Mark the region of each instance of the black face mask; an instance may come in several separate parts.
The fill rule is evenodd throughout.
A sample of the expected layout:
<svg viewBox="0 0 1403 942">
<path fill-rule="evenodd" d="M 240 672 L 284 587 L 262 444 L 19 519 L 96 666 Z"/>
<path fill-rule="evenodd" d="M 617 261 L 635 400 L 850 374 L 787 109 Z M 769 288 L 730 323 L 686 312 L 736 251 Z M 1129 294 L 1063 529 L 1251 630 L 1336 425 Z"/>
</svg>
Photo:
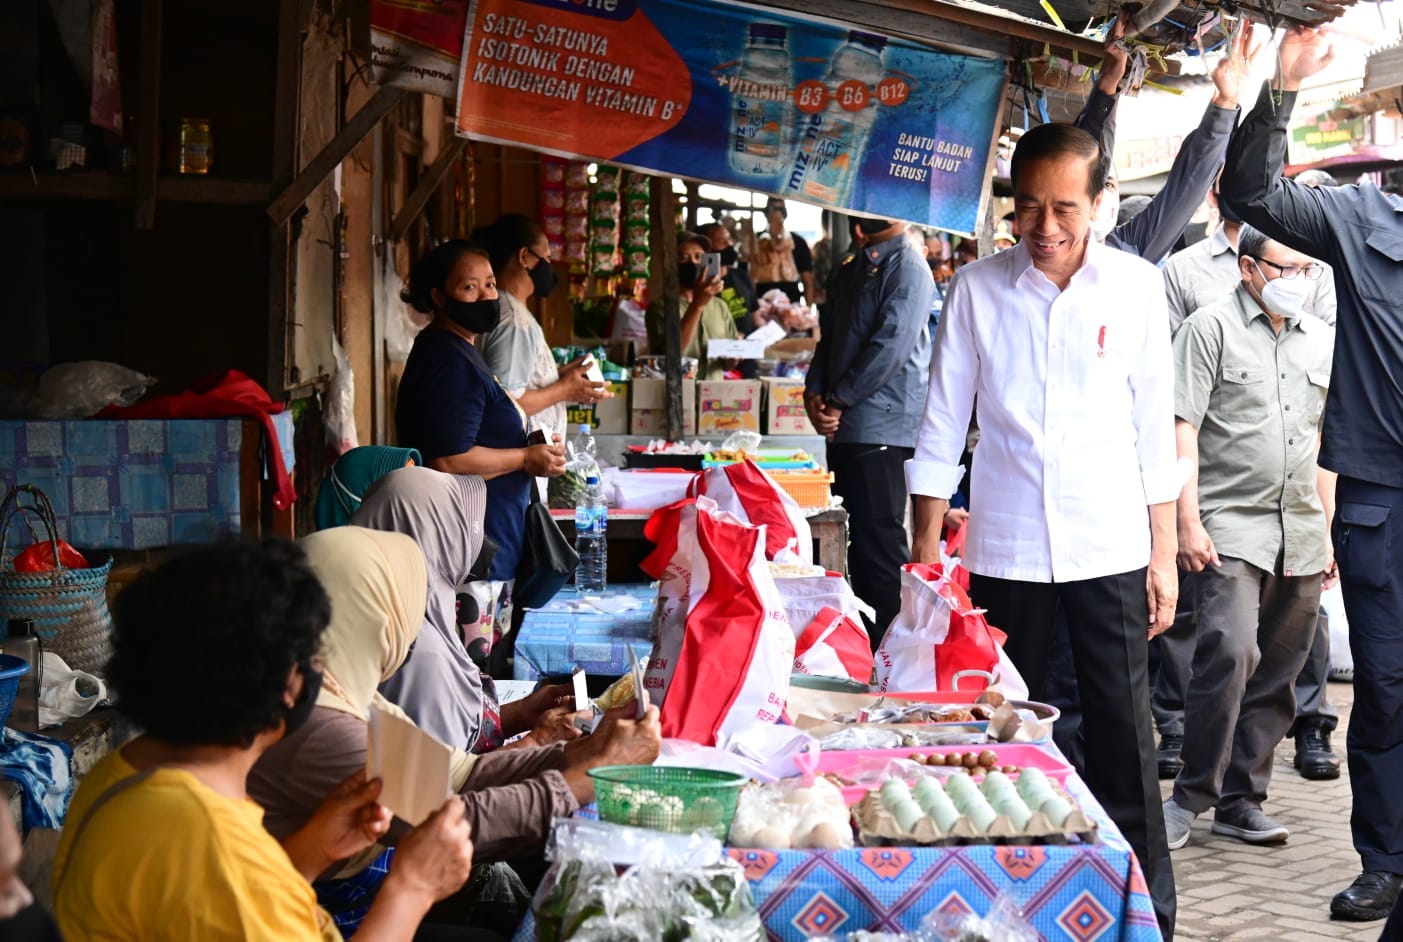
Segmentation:
<svg viewBox="0 0 1403 942">
<path fill-rule="evenodd" d="M 479 334 L 488 333 L 497 327 L 501 319 L 501 307 L 497 298 L 466 302 L 448 298 L 443 308 L 444 314 L 452 321 L 468 331 Z"/>
<path fill-rule="evenodd" d="M 556 287 L 558 282 L 557 274 L 552 265 L 544 259 L 537 256 L 538 262 L 528 273 L 532 283 L 534 295 L 543 299 L 548 297 Z"/>
<path fill-rule="evenodd" d="M 323 672 L 311 668 L 310 663 L 300 663 L 303 680 L 302 691 L 293 706 L 285 708 L 285 738 L 291 736 L 309 720 L 316 703 L 317 696 L 323 684 Z"/>
<path fill-rule="evenodd" d="M 690 261 L 685 261 L 678 264 L 677 270 L 680 287 L 684 290 L 691 289 L 695 284 L 698 279 L 700 271 L 698 264 Z"/>
<path fill-rule="evenodd" d="M 729 246 L 719 251 L 721 265 L 731 268 L 735 267 L 738 261 L 738 254 L 737 249 L 733 246 Z"/>
</svg>

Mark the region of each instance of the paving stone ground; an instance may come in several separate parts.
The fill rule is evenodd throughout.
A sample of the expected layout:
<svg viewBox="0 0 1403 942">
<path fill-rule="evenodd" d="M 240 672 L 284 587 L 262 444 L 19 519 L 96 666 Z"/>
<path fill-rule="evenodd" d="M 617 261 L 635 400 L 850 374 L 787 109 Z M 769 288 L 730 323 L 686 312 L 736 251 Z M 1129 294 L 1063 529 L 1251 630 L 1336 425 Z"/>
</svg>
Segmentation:
<svg viewBox="0 0 1403 942">
<path fill-rule="evenodd" d="M 1330 920 L 1328 902 L 1359 873 L 1359 859 L 1352 846 L 1349 827 L 1351 799 L 1347 767 L 1337 781 L 1315 782 L 1303 780 L 1291 765 L 1295 744 L 1288 741 L 1277 748 L 1270 796 L 1263 811 L 1292 830 L 1288 842 L 1276 847 L 1256 847 L 1210 833 L 1211 812 L 1197 819 L 1188 845 L 1172 855 L 1179 896 L 1176 939 L 1221 942 L 1270 939 L 1274 942 L 1306 942 L 1310 940 L 1378 940 L 1384 922 L 1355 923 Z M 1352 685 L 1331 683 L 1328 695 L 1342 717 L 1332 740 L 1337 754 L 1344 758 L 1344 741 L 1353 695 Z"/>
</svg>

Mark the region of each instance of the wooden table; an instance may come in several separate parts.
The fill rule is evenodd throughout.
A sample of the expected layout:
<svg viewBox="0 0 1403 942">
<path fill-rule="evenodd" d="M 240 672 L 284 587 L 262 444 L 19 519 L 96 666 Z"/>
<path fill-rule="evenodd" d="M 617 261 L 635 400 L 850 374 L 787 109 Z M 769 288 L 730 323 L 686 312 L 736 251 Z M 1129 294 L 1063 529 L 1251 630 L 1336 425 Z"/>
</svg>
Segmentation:
<svg viewBox="0 0 1403 942">
<path fill-rule="evenodd" d="M 608 524 L 608 578 L 610 582 L 631 583 L 649 580 L 638 566 L 653 550 L 654 544 L 644 536 L 643 528 L 652 513 L 636 513 L 610 510 Z M 845 509 L 837 508 L 815 512 L 807 518 L 813 539 L 815 562 L 830 571 L 847 576 L 847 529 L 848 515 Z M 553 514 L 567 539 L 574 540 L 573 510 L 554 510 Z"/>
</svg>

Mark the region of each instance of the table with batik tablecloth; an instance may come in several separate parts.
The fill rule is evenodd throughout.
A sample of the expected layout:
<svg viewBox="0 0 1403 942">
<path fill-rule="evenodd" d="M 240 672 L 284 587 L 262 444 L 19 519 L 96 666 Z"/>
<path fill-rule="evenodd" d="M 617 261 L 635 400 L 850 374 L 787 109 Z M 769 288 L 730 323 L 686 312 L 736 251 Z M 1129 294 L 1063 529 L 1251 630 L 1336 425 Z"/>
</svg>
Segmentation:
<svg viewBox="0 0 1403 942">
<path fill-rule="evenodd" d="M 1161 937 L 1141 869 L 1130 847 L 1079 778 L 1072 774 L 1064 781 L 1067 790 L 1098 825 L 1098 840 L 1087 844 L 975 845 L 956 847 L 878 847 L 831 851 L 729 849 L 728 854 L 745 868 L 753 896 L 771 940 L 800 940 L 861 930 L 895 932 L 915 930 L 928 913 L 938 910 L 987 914 L 1000 894 L 1009 895 L 1047 942 L 1158 942 Z M 529 916 L 514 942 L 534 940 L 534 924 Z"/>
</svg>

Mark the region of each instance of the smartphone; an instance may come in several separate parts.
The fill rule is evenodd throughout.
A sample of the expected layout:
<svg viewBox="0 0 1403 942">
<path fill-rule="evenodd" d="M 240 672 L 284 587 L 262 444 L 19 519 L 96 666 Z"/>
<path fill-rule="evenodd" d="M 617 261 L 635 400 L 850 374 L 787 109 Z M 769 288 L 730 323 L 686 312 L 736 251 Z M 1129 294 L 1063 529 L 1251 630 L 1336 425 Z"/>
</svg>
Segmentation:
<svg viewBox="0 0 1403 942">
<path fill-rule="evenodd" d="M 544 445 L 549 443 L 544 430 L 538 428 L 532 430 L 528 436 L 528 446 Z"/>
<path fill-rule="evenodd" d="M 720 277 L 721 262 L 719 253 L 711 252 L 703 253 L 701 265 L 701 274 L 703 279 L 708 281 Z"/>
</svg>

